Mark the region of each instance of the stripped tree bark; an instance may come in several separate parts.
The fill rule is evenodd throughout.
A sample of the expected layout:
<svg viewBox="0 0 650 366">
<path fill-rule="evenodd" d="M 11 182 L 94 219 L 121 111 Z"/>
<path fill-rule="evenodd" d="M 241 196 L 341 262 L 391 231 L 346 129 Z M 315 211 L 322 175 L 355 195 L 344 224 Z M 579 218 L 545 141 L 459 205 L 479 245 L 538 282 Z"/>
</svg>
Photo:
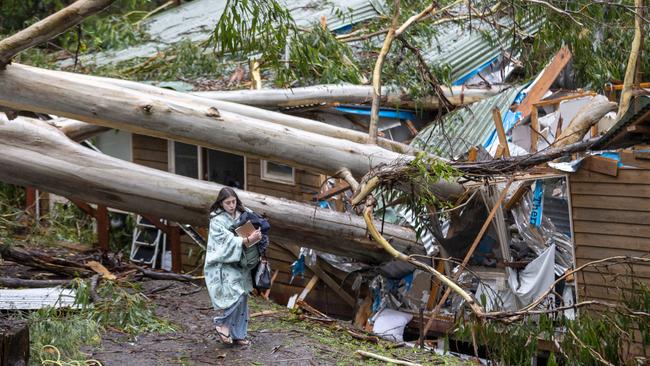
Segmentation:
<svg viewBox="0 0 650 366">
<path fill-rule="evenodd" d="M 84 81 L 74 78 L 66 78 L 46 70 L 18 65 L 8 65 L 5 70 L 0 71 L 0 104 L 19 110 L 28 110 L 57 115 L 117 129 L 228 151 L 252 157 L 271 160 L 333 176 L 343 168 L 348 168 L 354 177 L 361 177 L 372 167 L 400 160 L 409 161 L 413 156 L 392 152 L 376 146 L 361 144 L 282 126 L 216 109 L 203 103 L 190 103 L 183 99 L 173 99 L 140 92 L 104 83 Z M 457 196 L 463 192 L 462 186 L 452 183 L 440 182 L 440 190 L 450 196 Z"/>
<path fill-rule="evenodd" d="M 93 81 L 103 82 L 145 93 L 186 102 L 203 105 L 253 118 L 266 121 L 326 136 L 348 140 L 359 143 L 367 143 L 367 134 L 304 118 L 242 104 L 220 100 L 218 96 L 212 96 L 211 92 L 202 92 L 186 94 L 133 81 L 92 76 L 73 73 L 64 73 L 56 71 L 50 72 L 69 78 L 75 78 L 81 81 Z M 383 138 L 378 140 L 378 145 L 388 150 L 400 153 L 409 153 L 414 151 L 413 147 L 391 140 Z"/>
<path fill-rule="evenodd" d="M 621 93 L 620 101 L 617 116 L 619 120 L 623 115 L 628 110 L 633 92 L 634 86 L 636 80 L 638 63 L 639 63 L 642 50 L 643 40 L 643 0 L 635 0 L 635 31 L 624 79 L 623 89 Z"/>
<path fill-rule="evenodd" d="M 556 139 L 553 145 L 557 147 L 562 147 L 581 141 L 589 130 L 591 126 L 595 124 L 609 112 L 616 110 L 616 103 L 610 102 L 603 96 L 597 96 L 592 99 L 592 101 L 582 108 L 570 123 L 568 127 L 562 131 L 560 135 Z"/>
<path fill-rule="evenodd" d="M 390 50 L 396 32 L 400 11 L 400 0 L 394 0 L 394 13 L 392 19 L 392 23 L 384 40 L 384 42 L 376 61 L 373 72 L 372 81 L 373 90 L 371 107 L 371 111 L 368 134 L 369 138 L 368 142 L 371 144 L 377 144 L 377 139 L 381 90 L 381 77 L 383 64 L 386 56 Z"/>
<path fill-rule="evenodd" d="M 49 40 L 62 33 L 66 30 L 78 24 L 87 17 L 101 11 L 116 0 L 78 0 L 69 6 L 15 34 L 0 41 L 0 69 L 4 68 L 16 54 L 33 46 Z"/>
<path fill-rule="evenodd" d="M 188 224 L 207 226 L 209 209 L 223 185 L 184 177 L 109 157 L 78 145 L 65 137 L 60 131 L 44 122 L 23 117 L 0 125 L 0 180 L 8 183 L 33 187 L 64 196 L 138 213 L 153 215 Z M 366 236 L 365 224 L 362 218 L 354 215 L 314 207 L 307 204 L 239 190 L 238 195 L 247 206 L 268 218 L 273 228 L 270 238 L 280 241 L 375 263 L 388 259 L 388 255 Z M 384 234 L 393 240 L 393 245 L 403 252 L 424 254 L 424 248 L 416 242 L 415 234 L 412 230 L 394 225 L 385 224 Z"/>
<path fill-rule="evenodd" d="M 344 103 L 351 104 L 366 104 L 372 101 L 373 86 L 369 85 L 330 84 L 286 89 L 239 90 L 227 91 L 211 91 L 195 92 L 191 94 L 221 101 L 225 101 L 266 108 L 283 108 L 325 103 L 330 104 Z M 503 84 L 494 84 L 486 87 L 450 86 L 441 86 L 445 98 L 452 104 L 457 106 L 469 104 L 497 94 L 511 87 Z M 381 101 L 385 106 L 404 108 L 412 108 L 416 106 L 423 109 L 438 109 L 441 105 L 441 101 L 436 96 L 428 96 L 414 101 L 403 91 L 391 86 L 383 86 L 381 90 Z"/>
</svg>

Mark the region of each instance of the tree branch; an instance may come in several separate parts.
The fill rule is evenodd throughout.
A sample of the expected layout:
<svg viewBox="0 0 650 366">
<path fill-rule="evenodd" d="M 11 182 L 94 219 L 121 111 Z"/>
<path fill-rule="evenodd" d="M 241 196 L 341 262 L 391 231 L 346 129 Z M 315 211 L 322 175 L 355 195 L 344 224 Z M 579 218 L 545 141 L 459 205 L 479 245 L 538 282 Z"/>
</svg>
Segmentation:
<svg viewBox="0 0 650 366">
<path fill-rule="evenodd" d="M 642 48 L 643 40 L 642 20 L 643 8 L 643 0 L 635 0 L 636 13 L 635 20 L 635 32 L 632 44 L 624 79 L 623 89 L 621 94 L 617 118 L 620 119 L 623 115 L 628 110 L 632 96 L 633 87 L 636 77 L 637 65 Z"/>
<path fill-rule="evenodd" d="M 394 37 L 400 10 L 400 0 L 394 0 L 394 14 L 392 20 L 392 24 L 386 36 L 381 50 L 374 67 L 372 80 L 373 84 L 373 89 L 370 120 L 369 125 L 369 135 L 368 142 L 371 144 L 377 144 L 377 139 L 379 115 L 379 111 L 381 99 L 381 73 L 384 60 L 390 49 Z"/>
<path fill-rule="evenodd" d="M 0 41 L 0 70 L 4 68 L 16 54 L 33 46 L 51 39 L 83 21 L 87 17 L 101 11 L 116 0 L 78 0 L 69 6 L 15 34 Z"/>
</svg>

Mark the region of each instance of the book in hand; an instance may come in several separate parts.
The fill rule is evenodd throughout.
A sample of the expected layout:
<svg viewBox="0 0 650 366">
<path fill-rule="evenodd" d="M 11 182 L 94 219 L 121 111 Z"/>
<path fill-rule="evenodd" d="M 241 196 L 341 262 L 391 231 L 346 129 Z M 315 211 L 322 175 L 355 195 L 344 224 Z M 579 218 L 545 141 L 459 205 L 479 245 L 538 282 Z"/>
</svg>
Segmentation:
<svg viewBox="0 0 650 366">
<path fill-rule="evenodd" d="M 256 230 L 250 221 L 247 221 L 247 222 L 235 229 L 235 231 L 237 235 L 244 238 L 248 237 Z M 249 244 L 244 244 L 248 247 L 250 247 L 256 244 L 259 240 L 256 240 L 258 241 L 247 243 Z"/>
</svg>

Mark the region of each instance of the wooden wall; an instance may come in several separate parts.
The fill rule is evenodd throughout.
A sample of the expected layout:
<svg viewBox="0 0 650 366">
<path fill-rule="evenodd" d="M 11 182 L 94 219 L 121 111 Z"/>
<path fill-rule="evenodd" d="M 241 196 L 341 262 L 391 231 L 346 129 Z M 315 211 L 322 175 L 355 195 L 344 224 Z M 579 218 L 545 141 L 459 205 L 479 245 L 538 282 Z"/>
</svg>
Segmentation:
<svg viewBox="0 0 650 366">
<path fill-rule="evenodd" d="M 304 202 L 310 202 L 315 194 L 319 193 L 322 180 L 322 175 L 298 169 L 295 169 L 295 185 L 291 185 L 273 182 L 261 179 L 261 168 L 259 159 L 247 158 L 246 161 L 246 190 L 273 196 Z"/>
<path fill-rule="evenodd" d="M 158 138 L 135 134 L 132 134 L 133 161 L 134 163 L 161 170 L 168 171 L 168 157 L 167 140 Z"/>
<path fill-rule="evenodd" d="M 576 261 L 577 266 L 596 260 L 616 256 L 650 257 L 650 160 L 635 159 L 631 152 L 621 152 L 622 163 L 637 166 L 637 169 L 619 167 L 617 177 L 582 169 L 570 176 L 570 190 Z M 619 300 L 621 293 L 619 288 L 631 289 L 633 272 L 635 280 L 650 286 L 650 263 L 646 264 L 617 265 L 604 269 L 588 268 L 577 276 L 578 294 L 578 301 L 595 300 L 614 302 Z M 639 350 L 638 344 L 633 347 Z"/>
</svg>

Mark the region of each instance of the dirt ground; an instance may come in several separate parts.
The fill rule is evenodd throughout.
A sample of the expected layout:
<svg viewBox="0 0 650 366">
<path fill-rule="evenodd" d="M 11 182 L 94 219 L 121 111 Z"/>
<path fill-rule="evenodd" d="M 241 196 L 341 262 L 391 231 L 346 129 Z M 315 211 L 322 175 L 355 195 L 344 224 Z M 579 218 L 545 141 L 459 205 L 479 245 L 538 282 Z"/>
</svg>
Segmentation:
<svg viewBox="0 0 650 366">
<path fill-rule="evenodd" d="M 385 364 L 380 361 L 364 359 L 354 353 L 360 349 L 390 357 L 431 365 L 455 365 L 462 364 L 458 359 L 451 356 L 441 357 L 432 352 L 416 350 L 407 346 L 395 347 L 394 343 L 381 341 L 378 345 L 365 341 L 352 338 L 346 331 L 350 323 L 340 322 L 328 324 L 306 319 L 296 312 L 259 297 L 251 297 L 249 301 L 250 313 L 254 314 L 273 309 L 274 314 L 253 316 L 249 323 L 249 334 L 252 344 L 246 347 L 224 345 L 220 343 L 212 325 L 213 310 L 205 287 L 199 282 L 195 284 L 183 282 L 143 279 L 140 282 L 142 293 L 147 296 L 159 317 L 170 321 L 178 331 L 169 333 L 151 333 L 134 336 L 109 329 L 102 332 L 100 346 L 85 346 L 81 349 L 91 359 L 99 360 L 104 365 L 144 366 L 177 365 L 321 365 Z M 0 276 L 15 276 L 23 278 L 41 277 L 42 271 L 5 261 L 0 267 Z M 36 248 L 60 256 L 73 256 L 82 261 L 79 254 L 71 254 L 60 248 Z"/>
</svg>

